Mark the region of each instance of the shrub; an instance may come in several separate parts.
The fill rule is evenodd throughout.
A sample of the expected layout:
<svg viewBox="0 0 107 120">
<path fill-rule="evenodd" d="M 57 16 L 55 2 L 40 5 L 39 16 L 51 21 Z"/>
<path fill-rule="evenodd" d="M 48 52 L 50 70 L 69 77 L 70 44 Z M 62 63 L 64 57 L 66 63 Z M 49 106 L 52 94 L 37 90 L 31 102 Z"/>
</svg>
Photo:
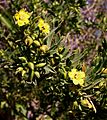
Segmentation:
<svg viewBox="0 0 107 120">
<path fill-rule="evenodd" d="M 77 34 L 81 34 L 82 28 L 84 24 L 81 13 L 80 12 L 80 8 L 83 8 L 85 4 L 84 0 L 79 0 L 73 1 L 69 0 L 65 1 L 61 0 L 59 1 L 55 0 L 51 1 L 46 0 L 42 1 L 38 0 L 27 1 L 20 0 L 16 0 L 12 1 L 9 1 L 7 11 L 2 8 L 2 12 L 0 13 L 1 27 L 1 35 L 0 37 L 4 46 L 0 51 L 0 74 L 1 78 L 0 89 L 0 95 L 2 96 L 0 100 L 1 103 L 0 108 L 2 120 L 7 111 L 10 111 L 8 116 L 17 119 L 54 119 L 52 120 L 61 119 L 92 119 L 97 118 L 97 110 L 99 114 L 102 110 L 106 111 L 106 64 L 107 60 L 105 56 L 107 51 L 106 49 L 107 43 L 105 39 L 103 38 L 101 43 L 92 62 L 91 66 L 87 66 L 84 62 L 85 57 L 90 50 L 90 47 L 80 51 L 77 49 L 71 52 L 67 46 L 65 46 L 64 41 L 67 38 L 68 32 Z"/>
</svg>

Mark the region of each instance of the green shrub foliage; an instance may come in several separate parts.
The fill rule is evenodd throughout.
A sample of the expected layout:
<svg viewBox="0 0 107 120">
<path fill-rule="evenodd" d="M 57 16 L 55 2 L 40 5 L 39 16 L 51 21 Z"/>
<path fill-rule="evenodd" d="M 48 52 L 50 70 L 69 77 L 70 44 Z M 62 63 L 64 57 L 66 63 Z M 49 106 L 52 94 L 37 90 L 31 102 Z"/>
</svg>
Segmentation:
<svg viewBox="0 0 107 120">
<path fill-rule="evenodd" d="M 107 83 L 106 79 L 107 75 L 107 56 L 107 44 L 106 37 L 102 36 L 99 45 L 93 44 L 96 50 L 96 54 L 93 58 L 91 65 L 87 65 L 86 61 L 86 57 L 88 56 L 92 46 L 86 47 L 81 51 L 78 47 L 71 52 L 69 48 L 65 43 L 66 40 L 70 46 L 68 35 L 73 34 L 75 38 L 75 34 L 83 35 L 83 29 L 88 25 L 92 27 L 93 23 L 84 21 L 81 9 L 85 9 L 86 1 L 82 0 L 29 0 L 31 1 L 23 0 L 8 0 L 4 5 L 0 5 L 0 47 L 0 104 L 0 117 L 7 120 L 9 119 L 23 120 L 32 119 L 59 120 L 71 120 L 86 119 L 90 120 L 106 118 L 107 104 Z M 99 14 L 99 18 L 102 22 L 102 24 L 98 26 L 104 34 L 106 30 L 105 26 L 107 21 L 104 13 L 101 18 Z M 100 115 L 103 111 L 103 115 L 99 116 Z"/>
</svg>

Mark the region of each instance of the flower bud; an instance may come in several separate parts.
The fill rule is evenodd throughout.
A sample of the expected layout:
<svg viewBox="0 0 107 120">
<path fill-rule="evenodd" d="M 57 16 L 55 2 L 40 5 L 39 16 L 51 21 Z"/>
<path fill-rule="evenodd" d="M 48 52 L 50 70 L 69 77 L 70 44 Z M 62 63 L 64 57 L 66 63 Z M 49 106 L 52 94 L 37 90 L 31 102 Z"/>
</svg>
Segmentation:
<svg viewBox="0 0 107 120">
<path fill-rule="evenodd" d="M 40 42 L 36 40 L 35 39 L 33 43 L 38 47 L 40 46 Z"/>
<path fill-rule="evenodd" d="M 29 46 L 33 43 L 33 39 L 29 36 L 25 39 L 25 44 Z"/>
<path fill-rule="evenodd" d="M 74 101 L 73 104 L 76 108 L 78 106 L 78 102 L 76 101 Z"/>
<path fill-rule="evenodd" d="M 91 103 L 87 100 L 89 99 L 82 99 L 81 102 L 82 105 L 89 108 L 93 108 L 92 107 Z"/>
<path fill-rule="evenodd" d="M 46 45 L 42 45 L 40 48 L 41 51 L 45 53 L 48 51 L 48 46 Z"/>
</svg>

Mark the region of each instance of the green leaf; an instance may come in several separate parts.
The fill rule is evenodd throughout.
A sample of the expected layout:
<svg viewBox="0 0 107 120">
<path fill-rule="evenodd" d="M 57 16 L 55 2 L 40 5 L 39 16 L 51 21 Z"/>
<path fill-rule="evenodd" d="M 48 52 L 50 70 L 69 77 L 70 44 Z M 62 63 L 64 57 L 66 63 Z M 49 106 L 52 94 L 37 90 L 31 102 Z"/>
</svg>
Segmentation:
<svg viewBox="0 0 107 120">
<path fill-rule="evenodd" d="M 40 67 L 38 68 L 43 67 L 47 64 L 45 63 L 38 63 L 40 64 L 36 64 L 35 67 Z"/>
<path fill-rule="evenodd" d="M 27 62 L 27 59 L 24 57 L 19 57 L 19 59 L 23 62 Z"/>
<path fill-rule="evenodd" d="M 0 13 L 0 19 L 7 27 L 9 29 L 13 31 L 13 29 L 14 31 L 13 26 L 9 19 L 4 16 Z"/>
<path fill-rule="evenodd" d="M 25 108 L 23 108 L 25 107 L 20 104 L 16 103 L 16 109 L 17 111 L 25 116 L 26 116 L 26 112 L 27 112 Z"/>
<path fill-rule="evenodd" d="M 32 81 L 34 76 L 34 71 L 32 69 L 30 76 L 30 81 Z"/>
<path fill-rule="evenodd" d="M 46 71 L 46 73 L 52 72 L 50 73 L 55 73 L 55 70 L 50 66 L 45 66 L 44 68 Z"/>
<path fill-rule="evenodd" d="M 40 73 L 37 71 L 34 72 L 37 78 L 40 78 Z"/>
<path fill-rule="evenodd" d="M 2 101 L 0 106 L 1 106 L 2 109 L 4 106 L 8 107 L 8 103 L 7 105 L 6 101 Z"/>
<path fill-rule="evenodd" d="M 28 65 L 31 70 L 34 70 L 34 64 L 32 62 L 28 62 Z"/>
<path fill-rule="evenodd" d="M 16 74 L 23 71 L 23 67 L 18 67 L 16 70 L 15 74 L 16 72 Z"/>
</svg>

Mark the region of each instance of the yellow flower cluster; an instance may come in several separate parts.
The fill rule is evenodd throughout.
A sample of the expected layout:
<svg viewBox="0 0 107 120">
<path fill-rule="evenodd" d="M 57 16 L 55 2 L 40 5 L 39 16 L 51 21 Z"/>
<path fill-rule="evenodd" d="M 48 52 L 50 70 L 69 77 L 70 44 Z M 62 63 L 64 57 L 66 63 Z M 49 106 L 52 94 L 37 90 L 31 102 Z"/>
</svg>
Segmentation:
<svg viewBox="0 0 107 120">
<path fill-rule="evenodd" d="M 29 13 L 26 11 L 24 10 L 26 9 L 22 9 L 14 15 L 15 21 L 16 19 L 16 24 L 20 25 L 18 26 L 23 26 L 29 23 L 29 19 L 31 15 L 31 13 Z"/>
<path fill-rule="evenodd" d="M 69 73 L 68 71 L 68 75 L 75 85 L 79 85 L 83 86 L 84 83 L 85 73 L 81 71 L 77 71 L 77 69 L 72 69 Z"/>
<path fill-rule="evenodd" d="M 46 34 L 48 34 L 50 30 L 50 27 L 48 23 L 45 23 L 43 19 L 41 17 L 38 22 L 38 26 L 41 31 Z"/>
</svg>

